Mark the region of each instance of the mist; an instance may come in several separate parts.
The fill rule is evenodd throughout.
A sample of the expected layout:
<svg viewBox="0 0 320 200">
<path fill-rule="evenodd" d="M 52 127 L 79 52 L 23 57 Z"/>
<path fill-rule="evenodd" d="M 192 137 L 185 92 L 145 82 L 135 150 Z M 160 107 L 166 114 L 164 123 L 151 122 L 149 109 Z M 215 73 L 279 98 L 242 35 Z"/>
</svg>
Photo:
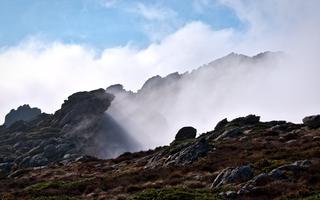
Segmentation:
<svg viewBox="0 0 320 200">
<path fill-rule="evenodd" d="M 274 120 L 285 120 L 299 123 L 304 116 L 320 112 L 320 96 L 317 75 L 320 71 L 314 64 L 302 69 L 300 65 L 301 60 L 281 52 L 274 53 L 266 52 L 253 57 L 249 57 L 232 53 L 225 57 L 203 66 L 196 70 L 182 74 L 174 73 L 162 78 L 158 76 L 149 79 L 141 89 L 136 93 L 109 88 L 109 92 L 113 92 L 116 96 L 107 112 L 120 124 L 138 141 L 147 149 L 170 143 L 174 138 L 176 132 L 183 126 L 193 126 L 198 129 L 199 134 L 213 129 L 217 122 L 225 118 L 231 119 L 252 114 L 260 115 L 263 121 Z"/>
</svg>

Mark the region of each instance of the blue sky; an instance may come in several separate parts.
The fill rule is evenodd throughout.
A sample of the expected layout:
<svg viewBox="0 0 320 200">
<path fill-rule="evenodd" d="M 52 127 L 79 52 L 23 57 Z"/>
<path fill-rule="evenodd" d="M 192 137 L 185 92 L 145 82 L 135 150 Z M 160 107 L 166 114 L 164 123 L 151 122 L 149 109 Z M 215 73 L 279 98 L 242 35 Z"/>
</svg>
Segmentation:
<svg viewBox="0 0 320 200">
<path fill-rule="evenodd" d="M 158 1 L 142 0 L 137 1 L 133 0 L 30 0 L 26 1 L 22 0 L 1 0 L 0 7 L 0 23 L 2 28 L 0 30 L 0 46 L 11 46 L 16 45 L 23 41 L 36 38 L 45 41 L 60 41 L 66 43 L 73 43 L 89 45 L 98 48 L 106 48 L 131 43 L 139 47 L 147 46 L 151 42 L 158 40 L 180 28 L 191 21 L 201 21 L 216 29 L 228 28 L 243 29 L 244 26 L 232 10 L 228 7 L 212 1 L 204 0 L 162 0 Z M 149 32 L 160 33 L 155 38 Z M 163 14 L 164 16 L 160 18 L 158 14 Z"/>
</svg>

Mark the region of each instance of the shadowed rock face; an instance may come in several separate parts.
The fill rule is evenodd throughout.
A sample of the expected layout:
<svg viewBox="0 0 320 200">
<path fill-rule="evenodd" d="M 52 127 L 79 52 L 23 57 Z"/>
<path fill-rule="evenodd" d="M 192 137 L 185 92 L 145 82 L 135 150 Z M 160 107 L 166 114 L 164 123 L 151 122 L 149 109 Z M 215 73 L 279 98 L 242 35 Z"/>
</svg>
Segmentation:
<svg viewBox="0 0 320 200">
<path fill-rule="evenodd" d="M 81 92 L 71 95 L 54 115 L 42 114 L 30 121 L 18 121 L 14 123 L 8 128 L 1 128 L 0 133 L 0 164 L 3 163 L 4 173 L 10 173 L 12 165 L 19 168 L 45 166 L 53 163 L 62 162 L 67 163 L 78 159 L 84 156 L 92 156 L 100 158 L 109 158 L 117 156 L 124 152 L 138 150 L 140 147 L 122 128 L 113 118 L 105 113 L 114 97 L 101 88 L 90 92 Z"/>
<path fill-rule="evenodd" d="M 72 95 L 63 103 L 61 109 L 56 112 L 53 117 L 53 125 L 60 127 L 62 127 L 67 124 L 74 124 L 84 120 L 89 117 L 101 117 L 110 105 L 112 100 L 113 100 L 114 96 L 108 93 L 106 93 L 104 89 L 99 89 L 94 91 L 86 92 L 79 92 Z"/>
<path fill-rule="evenodd" d="M 7 127 L 11 126 L 14 123 L 21 120 L 22 121 L 26 121 L 26 122 L 30 121 L 34 119 L 41 114 L 41 110 L 37 108 L 32 108 L 28 105 L 27 104 L 17 108 L 17 110 L 13 109 L 5 116 L 5 119 L 4 126 Z"/>
</svg>

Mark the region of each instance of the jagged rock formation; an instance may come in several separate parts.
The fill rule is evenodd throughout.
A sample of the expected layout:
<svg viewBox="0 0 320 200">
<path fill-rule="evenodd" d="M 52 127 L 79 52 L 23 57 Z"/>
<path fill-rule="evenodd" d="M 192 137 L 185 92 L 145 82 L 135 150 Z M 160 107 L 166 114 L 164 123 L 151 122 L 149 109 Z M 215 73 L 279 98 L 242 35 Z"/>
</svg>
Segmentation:
<svg viewBox="0 0 320 200">
<path fill-rule="evenodd" d="M 0 173 L 9 174 L 20 168 L 31 167 L 46 166 L 49 164 L 59 162 L 68 162 L 86 156 L 93 156 L 103 158 L 111 157 L 127 151 L 137 150 L 139 146 L 122 128 L 118 123 L 113 120 L 111 116 L 104 114 L 114 97 L 114 96 L 106 92 L 102 89 L 92 91 L 76 93 L 70 96 L 64 103 L 59 110 L 52 115 L 45 114 L 39 115 L 31 121 L 17 121 L 7 128 L 2 128 L 0 136 Z M 22 113 L 21 109 L 27 106 L 19 108 L 16 112 Z"/>
<path fill-rule="evenodd" d="M 34 119 L 41 114 L 41 110 L 37 108 L 32 108 L 28 105 L 27 104 L 17 108 L 17 110 L 13 109 L 5 116 L 5 120 L 4 125 L 5 127 L 9 127 L 13 124 L 18 121 L 23 121 L 28 122 Z"/>
</svg>

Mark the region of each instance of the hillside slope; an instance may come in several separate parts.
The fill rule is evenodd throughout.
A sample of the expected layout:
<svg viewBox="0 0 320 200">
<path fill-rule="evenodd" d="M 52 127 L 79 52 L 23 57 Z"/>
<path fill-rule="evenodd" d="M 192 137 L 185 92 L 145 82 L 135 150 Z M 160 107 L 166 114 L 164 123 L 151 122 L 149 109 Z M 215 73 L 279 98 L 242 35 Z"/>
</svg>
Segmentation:
<svg viewBox="0 0 320 200">
<path fill-rule="evenodd" d="M 13 172 L 7 177 L 3 177 L 0 182 L 0 199 L 138 199 L 248 199 L 263 199 L 298 198 L 315 199 L 319 198 L 320 184 L 320 145 L 320 128 L 319 116 L 304 118 L 304 124 L 295 124 L 283 121 L 260 122 L 258 116 L 250 115 L 229 121 L 225 119 L 218 123 L 214 130 L 203 134 L 196 138 L 191 134 L 185 132 L 185 138 L 180 136 L 168 146 L 159 147 L 153 150 L 134 153 L 126 153 L 115 159 L 101 160 L 90 157 L 85 157 L 69 162 L 58 162 L 41 167 L 19 169 Z"/>
</svg>

